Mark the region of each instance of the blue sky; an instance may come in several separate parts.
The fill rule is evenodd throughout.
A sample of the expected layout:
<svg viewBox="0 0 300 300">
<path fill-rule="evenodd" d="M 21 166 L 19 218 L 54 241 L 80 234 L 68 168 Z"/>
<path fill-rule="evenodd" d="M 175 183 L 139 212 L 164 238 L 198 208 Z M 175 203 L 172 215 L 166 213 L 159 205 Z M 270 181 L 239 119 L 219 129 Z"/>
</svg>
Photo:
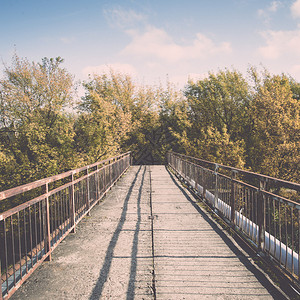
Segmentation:
<svg viewBox="0 0 300 300">
<path fill-rule="evenodd" d="M 189 78 L 201 78 L 211 71 L 215 72 L 225 68 L 235 68 L 245 73 L 249 65 L 259 66 L 261 64 L 273 73 L 288 73 L 300 82 L 300 0 L 283 0 L 277 1 L 259 0 L 91 0 L 0 0 L 0 57 L 4 63 L 9 64 L 15 50 L 20 57 L 26 57 L 31 61 L 39 61 L 44 57 L 62 56 L 65 60 L 64 66 L 78 79 L 85 80 L 90 73 L 103 73 L 110 67 L 118 71 L 129 73 L 144 84 L 156 84 L 165 82 L 166 78 L 182 87 Z"/>
</svg>

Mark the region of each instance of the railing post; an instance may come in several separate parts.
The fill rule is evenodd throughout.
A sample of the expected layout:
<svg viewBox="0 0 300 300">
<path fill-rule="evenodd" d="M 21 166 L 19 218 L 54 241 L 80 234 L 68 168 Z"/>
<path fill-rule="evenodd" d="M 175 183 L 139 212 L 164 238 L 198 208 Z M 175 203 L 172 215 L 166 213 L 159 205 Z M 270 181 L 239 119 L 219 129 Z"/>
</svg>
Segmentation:
<svg viewBox="0 0 300 300">
<path fill-rule="evenodd" d="M 111 188 L 112 180 L 112 164 L 110 160 L 109 162 L 109 185 Z"/>
<path fill-rule="evenodd" d="M 90 210 L 89 212 L 90 206 L 90 189 L 89 178 L 90 180 L 89 173 L 89 167 L 87 167 L 86 172 L 87 177 L 86 180 L 86 186 L 87 190 L 86 195 L 86 210 L 88 211 L 87 216 L 90 216 Z"/>
<path fill-rule="evenodd" d="M 264 251 L 265 247 L 265 228 L 266 224 L 265 213 L 265 197 L 262 191 L 265 190 L 266 190 L 266 181 L 264 181 L 260 180 L 259 184 L 258 197 L 258 212 L 257 210 L 258 216 L 258 225 L 259 229 L 258 238 L 258 247 L 259 251 Z"/>
<path fill-rule="evenodd" d="M 103 181 L 104 190 L 103 192 L 104 194 L 107 188 L 107 181 L 106 176 L 107 178 L 106 171 L 107 166 L 105 166 L 107 165 L 103 166 L 103 174 L 104 174 L 103 176 L 104 182 Z"/>
<path fill-rule="evenodd" d="M 0 260 L 0 300 L 4 299 L 2 297 L 2 277 L 1 262 L 1 258 Z"/>
<path fill-rule="evenodd" d="M 231 172 L 231 224 L 234 228 L 235 222 L 235 186 L 234 179 L 236 178 L 236 174 L 232 169 Z"/>
<path fill-rule="evenodd" d="M 75 206 L 75 198 L 74 181 L 74 175 L 72 172 L 71 177 L 72 184 L 71 185 L 70 202 L 70 210 L 71 216 L 70 214 L 71 222 L 71 227 L 73 227 L 72 231 L 70 232 L 74 233 L 76 232 L 76 228 L 75 230 L 76 225 L 76 221 Z"/>
<path fill-rule="evenodd" d="M 218 185 L 218 169 L 219 167 L 216 163 L 215 168 L 215 186 L 214 201 L 214 207 L 217 208 L 218 208 L 218 196 L 219 192 Z"/>
<path fill-rule="evenodd" d="M 195 163 L 195 187 L 197 194 L 198 192 L 198 185 L 199 177 L 198 179 L 199 175 L 199 170 L 197 165 Z"/>
<path fill-rule="evenodd" d="M 96 169 L 95 177 L 96 185 L 95 183 L 96 187 L 96 199 L 95 199 L 97 202 L 98 204 L 98 200 L 100 196 L 99 187 L 99 169 L 97 164 Z"/>
<path fill-rule="evenodd" d="M 202 180 L 203 184 L 202 197 L 204 201 L 206 197 L 206 185 L 207 179 L 204 173 L 206 172 L 204 171 L 206 170 L 202 169 Z"/>
<path fill-rule="evenodd" d="M 44 222 L 45 230 L 45 242 L 44 240 L 45 246 L 45 254 L 49 253 L 49 254 L 46 259 L 47 261 L 51 261 L 51 243 L 50 224 L 50 211 L 49 200 L 49 196 L 47 195 L 46 198 L 46 205 Z M 44 187 L 44 192 L 45 194 L 48 194 L 49 190 L 49 187 L 47 182 Z"/>
</svg>

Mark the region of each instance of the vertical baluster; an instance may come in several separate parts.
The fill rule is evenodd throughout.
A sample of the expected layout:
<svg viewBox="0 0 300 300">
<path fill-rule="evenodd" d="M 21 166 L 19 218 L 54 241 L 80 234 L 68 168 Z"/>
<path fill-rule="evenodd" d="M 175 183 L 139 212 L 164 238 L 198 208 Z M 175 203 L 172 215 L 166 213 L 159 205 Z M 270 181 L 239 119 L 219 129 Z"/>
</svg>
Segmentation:
<svg viewBox="0 0 300 300">
<path fill-rule="evenodd" d="M 55 243 L 57 242 L 58 238 L 58 230 L 59 226 L 58 215 L 58 205 L 57 194 L 55 194 L 53 195 L 54 203 L 54 214 L 55 226 L 54 230 L 55 234 Z"/>
<path fill-rule="evenodd" d="M 62 224 L 61 228 L 62 232 L 62 235 L 64 235 L 66 226 L 66 204 L 65 206 L 66 202 L 65 199 L 66 193 L 65 195 L 66 190 L 65 189 L 61 191 L 61 203 L 62 219 Z"/>
<path fill-rule="evenodd" d="M 285 213 L 284 212 L 285 218 L 285 234 L 286 238 L 285 241 L 286 251 L 285 264 L 285 268 L 287 267 L 288 253 L 288 231 L 287 226 L 288 228 L 287 215 L 288 215 L 287 210 L 287 205 L 288 204 L 284 203 Z"/>
<path fill-rule="evenodd" d="M 16 279 L 15 268 L 16 270 L 15 263 L 15 252 L 14 237 L 14 233 L 13 218 L 14 217 L 10 216 L 11 235 L 12 249 L 13 268 L 13 273 L 14 285 L 16 285 Z"/>
<path fill-rule="evenodd" d="M 267 208 L 268 218 L 267 222 L 268 220 L 268 232 L 269 240 L 268 251 L 270 254 L 271 248 L 271 232 L 272 234 L 271 229 L 271 210 L 270 197 L 267 197 L 266 202 Z"/>
<path fill-rule="evenodd" d="M 33 207 L 34 207 L 34 226 L 35 242 L 35 250 L 36 262 L 38 262 L 38 240 L 37 225 L 37 215 L 36 202 Z"/>
<path fill-rule="evenodd" d="M 277 239 L 276 235 L 277 237 L 276 222 L 277 224 L 276 217 L 276 203 L 275 199 L 272 198 L 273 204 L 273 213 L 274 229 L 274 257 L 276 257 L 276 252 L 277 248 L 276 250 L 277 245 L 276 244 Z"/>
<path fill-rule="evenodd" d="M 219 167 L 216 163 L 215 168 L 214 174 L 215 176 L 215 186 L 214 201 L 214 207 L 217 208 L 218 208 L 218 200 L 219 194 L 218 179 L 218 169 Z"/>
<path fill-rule="evenodd" d="M 104 188 L 105 186 L 104 191 L 105 192 L 107 188 L 107 183 L 106 174 L 107 172 L 106 171 L 106 167 L 105 165 L 103 169 L 104 177 Z"/>
<path fill-rule="evenodd" d="M 95 179 L 96 181 L 95 185 L 96 183 L 96 199 L 94 199 L 98 202 L 96 203 L 100 203 L 98 201 L 100 197 L 99 188 L 99 173 L 98 164 L 96 167 Z M 120 162 L 122 163 L 123 162 L 123 158 Z"/>
<path fill-rule="evenodd" d="M 26 220 L 26 209 L 24 209 L 24 225 L 23 223 L 24 227 L 24 244 L 25 258 L 26 270 L 26 274 L 28 271 L 28 262 L 27 257 L 28 253 L 27 244 L 27 235 Z"/>
<path fill-rule="evenodd" d="M 265 210 L 265 196 L 263 192 L 264 189 L 265 191 L 266 184 L 267 183 L 261 180 L 260 181 L 260 187 L 258 195 L 258 218 L 259 236 L 258 247 L 260 251 L 264 251 L 265 249 L 265 229 L 266 225 Z"/>
<path fill-rule="evenodd" d="M 45 254 L 48 253 L 46 260 L 51 261 L 51 242 L 50 223 L 50 211 L 49 198 L 48 194 L 49 190 L 48 183 L 46 183 L 45 187 L 46 193 L 47 195 L 45 200 L 46 204 L 45 215 L 44 213 L 45 219 L 45 236 L 46 238 L 45 243 L 46 245 L 45 250 Z"/>
<path fill-rule="evenodd" d="M 32 232 L 32 221 L 31 212 L 32 206 L 30 206 L 29 209 L 29 224 L 30 240 L 30 247 L 31 263 L 31 269 L 33 266 L 33 247 Z"/>
<path fill-rule="evenodd" d="M 249 188 L 245 189 L 245 207 L 246 223 L 246 232 L 248 236 L 250 236 L 249 225 L 250 225 L 249 220 L 250 222 L 249 213 L 249 190 L 250 192 Z"/>
<path fill-rule="evenodd" d="M 6 283 L 6 287 L 8 293 L 9 290 L 9 284 L 8 280 L 9 276 L 8 271 L 9 266 L 8 261 L 7 241 L 6 226 L 6 219 L 3 220 L 4 232 L 4 236 L 5 248 L 4 246 L 5 254 L 4 252 L 5 258 L 5 267 Z M 1 292 L 2 294 L 2 291 Z"/>
<path fill-rule="evenodd" d="M 298 281 L 299 283 L 300 275 L 300 211 L 298 207 L 297 208 L 297 213 L 298 229 L 297 243 L 298 249 L 298 275 L 297 273 L 298 277 Z"/>
<path fill-rule="evenodd" d="M 1 262 L 1 258 L 0 261 L 0 300 L 3 300 L 2 293 L 2 271 Z"/>
<path fill-rule="evenodd" d="M 71 176 L 71 181 L 70 196 L 70 200 L 69 204 L 70 210 L 71 227 L 73 227 L 72 232 L 73 233 L 75 233 L 76 230 L 75 225 L 76 227 L 75 216 L 75 197 L 74 180 L 74 173 L 72 173 Z"/>
<path fill-rule="evenodd" d="M 62 190 L 58 192 L 57 191 L 58 199 L 58 204 L 59 220 L 59 228 L 58 226 L 59 232 L 59 238 L 61 238 L 63 234 L 63 214 L 62 197 Z"/>
<path fill-rule="evenodd" d="M 20 273 L 20 277 L 22 280 L 22 254 L 21 243 L 21 239 L 20 222 L 20 213 L 18 210 L 17 215 L 18 231 L 18 239 L 19 247 L 18 247 L 19 253 L 19 257 Z"/>
<path fill-rule="evenodd" d="M 110 160 L 109 162 L 109 186 L 111 186 L 112 182 L 112 166 Z"/>
<path fill-rule="evenodd" d="M 39 238 L 40 250 L 42 253 L 42 249 L 44 245 L 43 244 L 43 240 L 42 233 L 43 235 L 42 224 L 43 226 L 42 221 L 42 213 L 41 211 L 42 201 L 39 201 L 38 203 L 39 219 Z"/>
<path fill-rule="evenodd" d="M 234 181 L 236 174 L 235 172 L 231 171 L 231 197 L 230 195 L 231 201 L 230 200 L 231 204 L 231 224 L 234 228 L 235 222 L 235 185 Z"/>
<path fill-rule="evenodd" d="M 279 261 L 281 265 L 282 263 L 282 250 L 281 252 L 282 246 L 281 247 L 282 242 L 282 238 L 281 225 L 281 205 L 279 201 L 279 207 L 278 205 L 279 210 L 279 214 L 278 212 L 279 218 L 279 242 L 280 240 L 279 247 L 279 253 L 280 251 L 279 257 Z"/>
<path fill-rule="evenodd" d="M 86 172 L 87 177 L 86 178 L 86 210 L 88 211 L 87 215 L 90 216 L 90 188 L 91 184 L 90 184 L 89 167 L 87 167 Z"/>
<path fill-rule="evenodd" d="M 294 214 L 293 207 L 290 207 L 291 211 L 291 228 L 292 226 L 291 231 L 291 246 L 292 254 L 291 252 L 292 256 L 291 261 L 292 267 L 291 265 L 292 273 L 294 273 L 294 224 L 293 220 Z"/>
<path fill-rule="evenodd" d="M 254 191 L 252 190 L 250 190 L 250 202 L 251 208 L 250 207 L 251 212 L 250 210 L 251 219 L 250 217 L 251 221 L 251 227 L 250 232 L 252 241 L 254 241 L 254 222 L 255 224 L 254 219 Z"/>
</svg>

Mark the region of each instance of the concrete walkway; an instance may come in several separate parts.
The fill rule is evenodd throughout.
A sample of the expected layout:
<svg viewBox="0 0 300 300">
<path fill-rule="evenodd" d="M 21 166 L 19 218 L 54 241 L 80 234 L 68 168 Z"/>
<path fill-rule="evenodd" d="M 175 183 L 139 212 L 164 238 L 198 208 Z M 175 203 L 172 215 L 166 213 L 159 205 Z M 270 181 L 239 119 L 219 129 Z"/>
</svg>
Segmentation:
<svg viewBox="0 0 300 300">
<path fill-rule="evenodd" d="M 44 263 L 10 299 L 181 299 L 263 299 L 282 298 L 277 289 L 273 287 L 261 272 L 256 269 L 248 259 L 229 237 L 199 209 L 189 192 L 183 188 L 172 174 L 168 172 L 164 166 L 136 166 L 130 168 L 108 195 L 103 202 L 92 210 L 90 217 L 86 217 L 78 226 L 75 234 L 70 234 L 57 248 L 53 254 L 53 260 L 49 263 Z"/>
</svg>

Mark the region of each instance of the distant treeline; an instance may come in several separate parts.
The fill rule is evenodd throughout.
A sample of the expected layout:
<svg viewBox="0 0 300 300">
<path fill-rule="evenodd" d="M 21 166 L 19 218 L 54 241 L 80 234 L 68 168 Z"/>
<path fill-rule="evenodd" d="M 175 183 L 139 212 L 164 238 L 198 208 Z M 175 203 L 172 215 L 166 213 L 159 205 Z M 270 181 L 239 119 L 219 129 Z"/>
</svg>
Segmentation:
<svg viewBox="0 0 300 300">
<path fill-rule="evenodd" d="M 181 92 L 170 83 L 166 87 L 138 86 L 130 76 L 112 71 L 108 74 L 93 75 L 85 82 L 81 83 L 85 90 L 85 95 L 79 101 L 76 95 L 77 84 L 72 76 L 62 65 L 63 61 L 60 57 L 53 59 L 44 58 L 39 64 L 14 56 L 12 64 L 4 68 L 4 76 L 0 80 L 0 191 L 88 164 L 131 150 L 136 163 L 164 163 L 166 151 L 171 150 L 208 160 L 253 171 L 294 182 L 300 182 L 300 84 L 286 74 L 272 75 L 265 70 L 259 73 L 255 67 L 249 68 L 247 78 L 236 70 L 223 70 L 216 73 L 209 73 L 207 78 L 197 81 L 189 81 Z"/>
</svg>

